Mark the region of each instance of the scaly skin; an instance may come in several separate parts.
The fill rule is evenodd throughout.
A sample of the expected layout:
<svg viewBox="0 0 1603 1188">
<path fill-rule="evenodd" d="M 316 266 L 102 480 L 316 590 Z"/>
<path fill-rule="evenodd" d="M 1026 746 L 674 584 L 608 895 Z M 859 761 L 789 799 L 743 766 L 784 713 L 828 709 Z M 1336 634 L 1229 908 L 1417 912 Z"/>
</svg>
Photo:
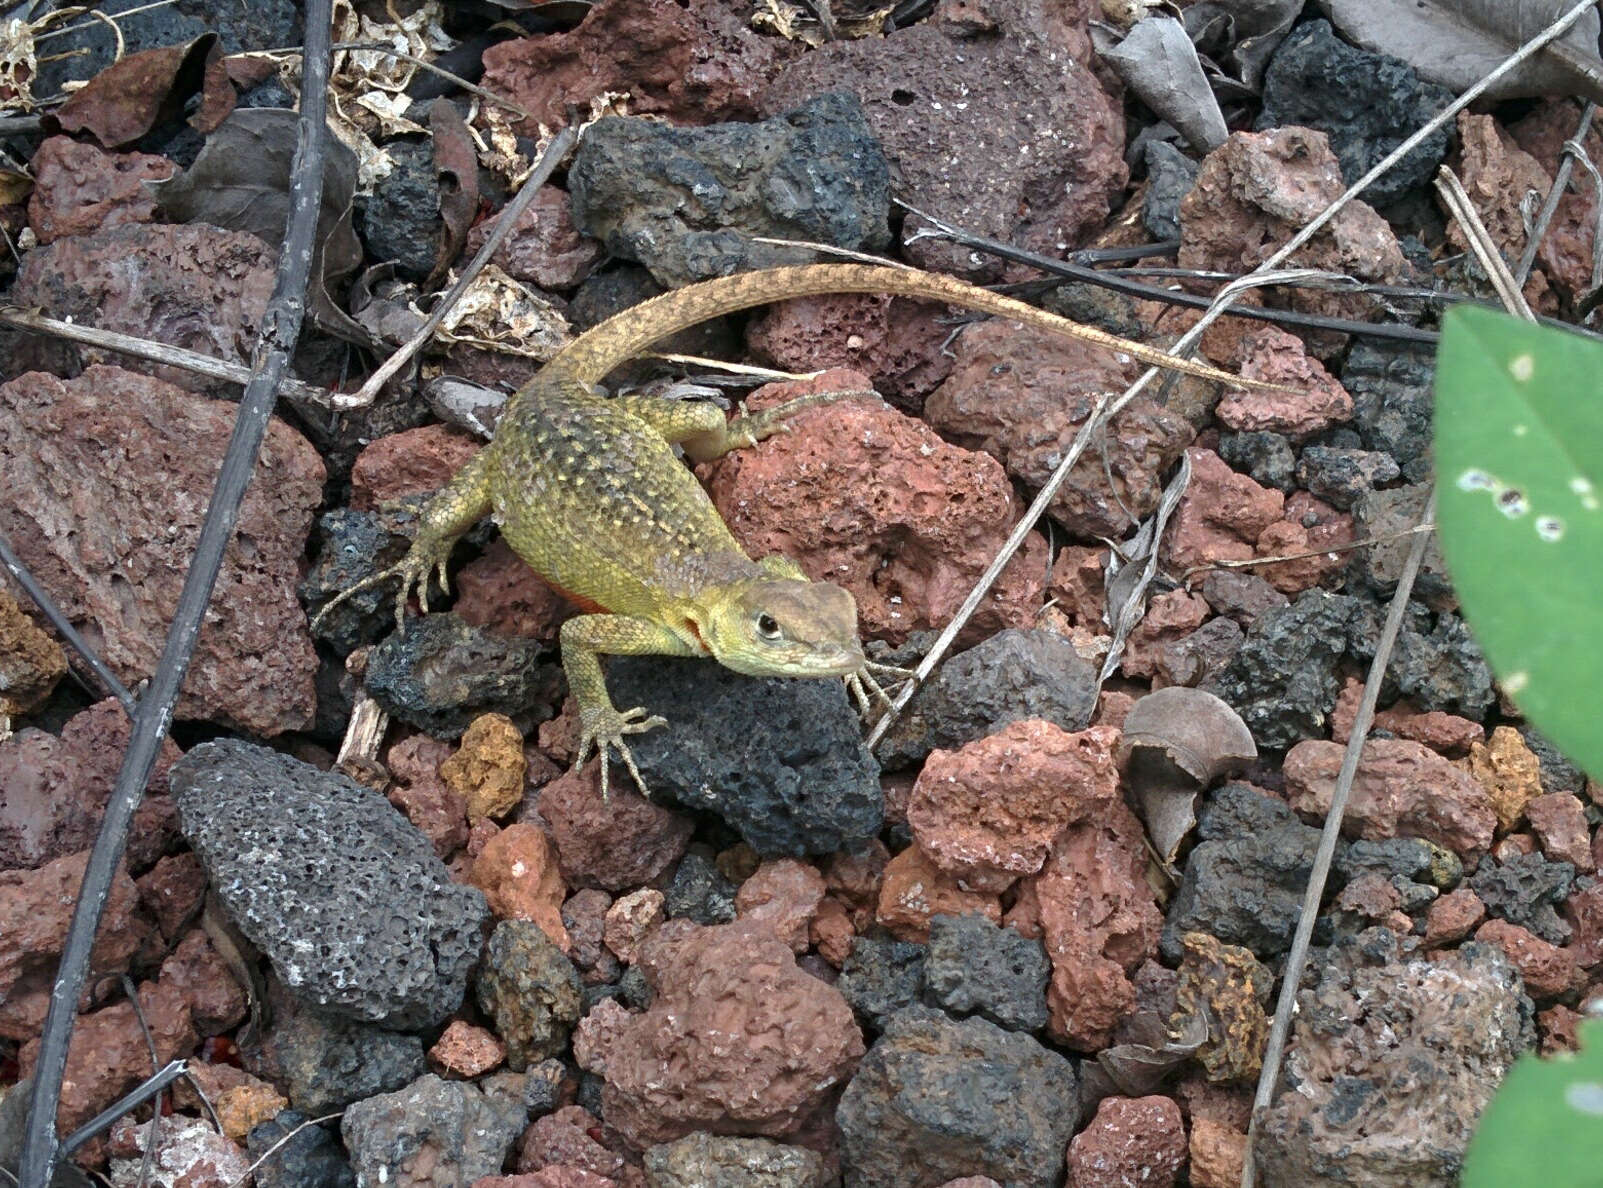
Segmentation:
<svg viewBox="0 0 1603 1188">
<path fill-rule="evenodd" d="M 598 655 L 711 656 L 733 670 L 754 676 L 845 677 L 862 703 L 865 686 L 883 698 L 860 648 L 853 597 L 838 585 L 809 581 L 794 563 L 780 556 L 755 561 L 745 554 L 688 468 L 673 454 L 676 443 L 695 461 L 710 460 L 784 430 L 786 419 L 804 408 L 862 393 L 833 393 L 801 398 L 773 409 L 728 420 L 714 405 L 630 397 L 606 398 L 596 386 L 612 369 L 664 337 L 716 316 L 795 296 L 868 291 L 926 298 L 1014 319 L 1130 355 L 1140 361 L 1239 386 L 1269 387 L 1096 330 L 946 276 L 877 265 L 824 264 L 750 272 L 688 286 L 635 305 L 577 337 L 510 399 L 492 443 L 425 507 L 416 541 L 402 563 L 342 593 L 320 613 L 362 588 L 399 576 L 398 622 L 409 590 L 416 586 L 426 612 L 428 576 L 436 570 L 444 588 L 446 559 L 455 540 L 492 511 L 511 547 L 540 575 L 589 612 L 565 622 L 561 632 L 563 662 L 581 717 L 577 767 L 596 749 L 606 796 L 608 750 L 615 749 L 643 792 L 645 788 L 623 736 L 666 724 L 640 708 L 618 711 L 606 690 Z"/>
</svg>

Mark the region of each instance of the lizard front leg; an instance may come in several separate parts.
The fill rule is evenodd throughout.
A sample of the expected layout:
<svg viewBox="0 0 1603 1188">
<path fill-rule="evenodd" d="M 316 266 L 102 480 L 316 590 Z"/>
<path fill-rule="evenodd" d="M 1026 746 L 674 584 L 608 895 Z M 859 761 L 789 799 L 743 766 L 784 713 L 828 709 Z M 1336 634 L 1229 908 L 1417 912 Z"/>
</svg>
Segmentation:
<svg viewBox="0 0 1603 1188">
<path fill-rule="evenodd" d="M 574 764 L 575 769 L 583 765 L 593 749 L 598 753 L 603 801 L 609 796 L 608 749 L 614 747 L 643 795 L 650 795 L 622 736 L 644 732 L 668 723 L 658 715 L 647 716 L 643 706 L 619 712 L 609 696 L 599 660 L 599 654 L 692 656 L 704 654 L 666 626 L 643 618 L 623 615 L 589 614 L 566 620 L 560 631 L 563 666 L 579 711 L 581 733 Z"/>
<path fill-rule="evenodd" d="M 615 398 L 613 402 L 639 417 L 671 443 L 679 445 L 693 462 L 711 461 L 736 449 L 748 447 L 788 428 L 785 422 L 805 409 L 855 398 L 881 399 L 872 389 L 848 389 L 811 393 L 755 413 L 747 412 L 742 401 L 739 415 L 729 420 L 716 405 L 697 401 L 675 401 L 645 396 L 623 396 Z"/>
<path fill-rule="evenodd" d="M 321 608 L 310 624 L 314 631 L 331 610 L 355 594 L 398 577 L 400 581 L 396 605 L 397 629 L 403 626 L 406 600 L 413 588 L 417 589 L 422 610 L 426 613 L 430 573 L 437 573 L 442 592 L 448 592 L 446 566 L 453 544 L 491 510 L 490 475 L 492 446 L 483 450 L 457 472 L 448 485 L 440 490 L 425 506 L 420 516 L 418 532 L 407 554 L 399 563 L 340 592 Z"/>
</svg>

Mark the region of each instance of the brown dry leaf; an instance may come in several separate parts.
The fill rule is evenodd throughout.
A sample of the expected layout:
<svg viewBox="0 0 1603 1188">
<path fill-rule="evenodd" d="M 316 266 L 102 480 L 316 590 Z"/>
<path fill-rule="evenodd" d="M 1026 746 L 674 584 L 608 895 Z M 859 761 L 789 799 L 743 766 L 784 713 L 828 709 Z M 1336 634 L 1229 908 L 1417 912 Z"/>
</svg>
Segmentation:
<svg viewBox="0 0 1603 1188">
<path fill-rule="evenodd" d="M 0 105 L 8 109 L 34 110 L 33 83 L 38 74 L 34 26 L 25 20 L 15 17 L 0 22 Z"/>
<path fill-rule="evenodd" d="M 1138 1098 L 1154 1092 L 1177 1067 L 1187 1061 L 1210 1038 L 1207 1022 L 1195 1016 L 1177 1020 L 1180 1030 L 1172 1032 L 1165 1021 L 1153 1011 L 1142 1011 L 1127 1019 L 1122 1029 L 1131 1041 L 1108 1047 L 1082 1065 L 1082 1105 L 1114 1094 Z"/>
<path fill-rule="evenodd" d="M 454 263 L 464 247 L 479 207 L 478 166 L 476 149 L 471 133 L 454 103 L 441 97 L 430 106 L 429 119 L 439 196 L 439 208 L 443 226 L 435 264 L 424 287 L 433 287 Z"/>
<path fill-rule="evenodd" d="M 201 108 L 188 122 L 199 131 L 209 132 L 218 127 L 234 108 L 236 96 L 225 68 L 217 34 L 206 33 L 186 45 L 160 48 L 131 54 L 101 71 L 49 118 L 66 133 L 88 131 L 104 148 L 117 148 L 136 141 L 160 123 L 177 115 L 196 92 L 201 95 Z"/>
<path fill-rule="evenodd" d="M 34 179 L 24 172 L 5 166 L 0 166 L 0 206 L 9 206 L 19 204 L 27 200 L 34 187 Z"/>
<path fill-rule="evenodd" d="M 1227 703 L 1210 693 L 1194 688 L 1174 686 L 1155 691 L 1137 701 L 1125 719 L 1120 752 L 1121 768 L 1154 848 L 1165 864 L 1172 863 L 1180 845 L 1195 824 L 1195 797 L 1215 780 L 1244 767 L 1258 757 L 1254 741 L 1244 722 Z"/>
<path fill-rule="evenodd" d="M 498 353 L 547 361 L 568 343 L 572 331 L 558 307 L 534 290 L 522 284 L 490 264 L 473 281 L 439 327 L 435 338 L 442 343 L 459 343 Z"/>
</svg>

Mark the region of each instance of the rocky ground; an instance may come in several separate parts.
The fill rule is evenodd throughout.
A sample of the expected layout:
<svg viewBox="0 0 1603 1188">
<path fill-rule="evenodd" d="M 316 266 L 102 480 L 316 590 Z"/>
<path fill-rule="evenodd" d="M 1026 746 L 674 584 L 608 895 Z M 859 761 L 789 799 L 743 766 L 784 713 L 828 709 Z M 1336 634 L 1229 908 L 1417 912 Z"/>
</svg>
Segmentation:
<svg viewBox="0 0 1603 1188">
<path fill-rule="evenodd" d="M 937 672 L 874 754 L 837 682 L 750 681 L 707 662 L 635 658 L 610 665 L 612 697 L 670 719 L 633 745 L 653 799 L 570 767 L 577 731 L 553 644 L 568 608 L 486 526 L 458 551 L 453 600 L 395 634 L 388 596 L 353 600 L 313 636 L 306 611 L 404 551 L 418 505 L 481 445 L 433 386 L 395 382 L 372 408 L 339 416 L 290 400 L 270 429 L 180 705 L 107 904 L 60 1107 L 65 1133 L 173 1057 L 192 1061 L 161 1126 L 158 1183 L 209 1185 L 273 1185 L 477 1184 L 477 1188 L 1234 1186 L 1273 1000 L 1377 636 L 1429 487 L 1431 347 L 1372 335 L 1224 319 L 1202 341 L 1210 360 L 1296 394 L 1169 380 L 1133 401 L 1078 464 Z M 577 330 L 666 287 L 811 255 L 753 242 L 760 235 L 877 252 L 990 285 L 1042 274 L 937 236 L 891 197 L 968 232 L 1048 255 L 1177 239 L 1179 269 L 1238 274 L 1256 266 L 1448 97 L 1402 63 L 1350 47 L 1310 8 L 1228 107 L 1234 132 L 1205 156 L 1171 142 L 1091 47 L 1088 5 L 944 0 L 888 35 L 807 45 L 732 0 L 609 0 L 472 43 L 485 86 L 553 125 L 603 92 L 628 92 L 630 120 L 599 124 L 494 257 L 502 275 Z M 1354 788 L 1276 1103 L 1260 1120 L 1255 1152 L 1264 1185 L 1452 1185 L 1475 1117 L 1520 1052 L 1564 1048 L 1603 977 L 1602 792 L 1513 713 L 1474 646 L 1433 543 L 1407 612 Z M 788 434 L 698 469 L 720 512 L 753 555 L 782 552 L 856 596 L 864 635 L 890 660 L 917 658 L 946 624 L 1106 392 L 1122 391 L 1139 369 L 1102 349 L 904 299 L 849 296 L 794 301 L 682 334 L 670 349 L 824 375 L 757 391 L 753 408 L 808 390 L 873 386 L 885 396 L 808 411 Z M 234 418 L 233 386 L 183 370 L 8 328 L 0 368 L 0 531 L 126 684 L 152 672 Z M 160 205 L 147 184 L 192 166 L 205 137 L 169 114 L 127 140 L 55 127 L 21 140 L 34 188 L 0 213 L 20 252 L 7 304 L 248 363 L 272 285 L 277 243 Z M 0 874 L 0 1088 L 29 1076 L 73 897 L 129 732 L 121 706 L 64 680 L 60 647 L 0 588 Z M 1523 194 L 1546 192 L 1579 104 L 1529 99 L 1461 115 L 1294 258 L 1383 286 L 1479 288 L 1428 185 L 1447 159 L 1511 259 L 1524 249 Z M 416 285 L 479 244 L 506 190 L 486 168 L 464 218 L 439 125 L 414 103 L 415 134 L 373 133 L 391 172 L 354 202 L 360 260 Z M 1107 549 L 1153 516 L 1182 458 L 1190 463 L 1143 616 L 1108 682 Z M 1590 285 L 1594 201 L 1586 186 L 1564 198 L 1526 289 L 1540 310 L 1566 313 Z M 217 11 L 127 18 L 130 52 L 219 32 L 225 51 L 296 43 L 290 6 L 257 5 L 248 27 Z M 1066 283 L 1023 290 L 1071 317 L 1161 345 L 1197 316 L 1159 302 Z M 1428 302 L 1301 288 L 1266 295 L 1281 311 L 1432 329 Z M 1183 745 L 1208 754 L 1181 798 L 1197 815 L 1158 841 L 1142 754 Z M 507 390 L 539 365 L 464 334 L 427 367 Z M 331 387 L 368 366 L 324 317 L 307 329 L 296 374 Z M 137 1183 L 147 1132 L 126 1119 L 79 1155 L 117 1186 Z M 391 723 L 373 763 L 333 764 L 352 707 L 371 698 Z M 236 81 L 250 107 L 290 103 L 278 80 Z M 483 35 L 489 19 L 457 14 L 456 36 Z"/>
</svg>

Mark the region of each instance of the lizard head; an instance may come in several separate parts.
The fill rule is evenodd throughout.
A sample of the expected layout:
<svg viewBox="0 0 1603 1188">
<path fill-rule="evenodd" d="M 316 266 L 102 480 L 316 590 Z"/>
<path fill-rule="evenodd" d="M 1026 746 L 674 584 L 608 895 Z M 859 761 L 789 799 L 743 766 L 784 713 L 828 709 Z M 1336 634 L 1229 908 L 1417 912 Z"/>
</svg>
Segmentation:
<svg viewBox="0 0 1603 1188">
<path fill-rule="evenodd" d="M 856 603 L 848 591 L 833 584 L 792 579 L 761 577 L 724 586 L 716 600 L 707 605 L 699 626 L 702 639 L 714 658 L 734 671 L 753 676 L 823 677 L 848 675 L 863 668 L 864 658 L 858 638 Z"/>
</svg>

